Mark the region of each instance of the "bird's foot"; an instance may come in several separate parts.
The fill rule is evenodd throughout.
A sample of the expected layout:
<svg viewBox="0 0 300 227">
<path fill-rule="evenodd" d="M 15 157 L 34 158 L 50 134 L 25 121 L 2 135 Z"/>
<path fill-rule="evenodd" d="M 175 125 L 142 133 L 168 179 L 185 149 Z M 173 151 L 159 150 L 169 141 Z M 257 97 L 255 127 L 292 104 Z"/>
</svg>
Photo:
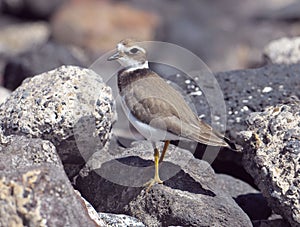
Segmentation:
<svg viewBox="0 0 300 227">
<path fill-rule="evenodd" d="M 148 188 L 146 188 L 146 193 L 148 193 L 153 185 L 158 184 L 163 184 L 163 182 L 164 181 L 160 180 L 159 176 L 155 176 L 155 177 L 143 185 Z"/>
</svg>

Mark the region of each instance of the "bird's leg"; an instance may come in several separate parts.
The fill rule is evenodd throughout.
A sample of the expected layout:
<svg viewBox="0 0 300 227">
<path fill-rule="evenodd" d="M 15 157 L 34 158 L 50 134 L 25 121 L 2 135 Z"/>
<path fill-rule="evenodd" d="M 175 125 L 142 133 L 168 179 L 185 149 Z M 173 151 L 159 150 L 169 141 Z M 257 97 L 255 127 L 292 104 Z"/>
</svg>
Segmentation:
<svg viewBox="0 0 300 227">
<path fill-rule="evenodd" d="M 150 181 L 145 184 L 146 185 L 148 186 L 146 190 L 147 193 L 153 185 L 157 183 L 161 184 L 164 182 L 160 179 L 159 174 L 159 152 L 157 148 L 154 148 L 154 159 L 155 169 L 155 173 L 154 178 L 150 180 Z"/>
<path fill-rule="evenodd" d="M 157 148 L 155 148 L 154 151 L 154 158 L 155 168 L 155 172 L 154 181 L 158 183 L 162 183 L 164 182 L 160 180 L 159 173 L 159 152 Z"/>
<path fill-rule="evenodd" d="M 170 143 L 169 139 L 168 141 L 167 139 L 164 144 L 163 150 L 159 160 L 159 163 L 163 161 L 165 155 L 167 150 Z"/>
</svg>

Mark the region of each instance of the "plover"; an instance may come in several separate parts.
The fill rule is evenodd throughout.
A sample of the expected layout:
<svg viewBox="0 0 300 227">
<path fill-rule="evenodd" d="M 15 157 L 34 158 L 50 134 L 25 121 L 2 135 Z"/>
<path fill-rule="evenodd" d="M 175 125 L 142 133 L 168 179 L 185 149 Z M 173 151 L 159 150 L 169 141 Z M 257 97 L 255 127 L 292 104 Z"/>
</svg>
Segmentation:
<svg viewBox="0 0 300 227">
<path fill-rule="evenodd" d="M 185 101 L 182 95 L 171 86 L 161 77 L 149 68 L 148 62 L 146 56 L 146 50 L 140 46 L 137 41 L 130 39 L 126 39 L 117 44 L 117 51 L 107 59 L 108 61 L 117 60 L 123 67 L 118 73 L 117 77 L 119 90 L 121 98 L 124 104 L 125 111 L 130 121 L 137 130 L 146 138 L 152 141 L 165 141 L 161 155 L 159 158 L 159 151 L 157 147 L 154 148 L 154 153 L 155 173 L 154 177 L 148 184 L 148 191 L 154 183 L 163 183 L 159 176 L 159 163 L 162 162 L 171 140 L 177 140 L 184 139 L 194 141 L 211 146 L 232 147 L 231 143 L 218 132 L 209 125 L 198 118 Z"/>
</svg>

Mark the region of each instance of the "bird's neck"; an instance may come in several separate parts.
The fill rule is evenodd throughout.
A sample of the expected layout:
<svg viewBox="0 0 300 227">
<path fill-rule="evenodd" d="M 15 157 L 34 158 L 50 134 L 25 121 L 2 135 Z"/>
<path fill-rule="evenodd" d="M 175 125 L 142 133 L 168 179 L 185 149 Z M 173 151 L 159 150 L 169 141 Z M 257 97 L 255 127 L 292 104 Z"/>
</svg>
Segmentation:
<svg viewBox="0 0 300 227">
<path fill-rule="evenodd" d="M 152 72 L 148 67 L 140 67 L 138 68 L 130 68 L 133 70 L 129 70 L 126 68 L 124 68 L 118 72 L 118 77 L 117 75 L 118 83 L 118 87 L 120 92 L 122 92 L 123 89 L 129 85 L 131 85 L 136 81 L 138 80 L 146 77 L 149 76 L 149 71 Z"/>
<path fill-rule="evenodd" d="M 127 67 L 126 66 L 124 70 L 127 72 L 132 72 L 139 69 L 149 69 L 149 66 L 148 61 L 144 61 L 146 62 L 135 64 Z"/>
</svg>

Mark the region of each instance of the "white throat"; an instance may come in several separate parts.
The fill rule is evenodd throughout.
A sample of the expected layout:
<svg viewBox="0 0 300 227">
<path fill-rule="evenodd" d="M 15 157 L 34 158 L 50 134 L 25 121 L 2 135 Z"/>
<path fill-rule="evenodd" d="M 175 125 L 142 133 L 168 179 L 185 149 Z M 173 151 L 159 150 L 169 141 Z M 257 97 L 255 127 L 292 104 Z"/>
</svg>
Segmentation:
<svg viewBox="0 0 300 227">
<path fill-rule="evenodd" d="M 129 72 L 130 72 L 140 69 L 147 69 L 149 68 L 148 61 L 146 61 L 142 64 L 136 64 L 129 67 L 124 71 Z"/>
</svg>

